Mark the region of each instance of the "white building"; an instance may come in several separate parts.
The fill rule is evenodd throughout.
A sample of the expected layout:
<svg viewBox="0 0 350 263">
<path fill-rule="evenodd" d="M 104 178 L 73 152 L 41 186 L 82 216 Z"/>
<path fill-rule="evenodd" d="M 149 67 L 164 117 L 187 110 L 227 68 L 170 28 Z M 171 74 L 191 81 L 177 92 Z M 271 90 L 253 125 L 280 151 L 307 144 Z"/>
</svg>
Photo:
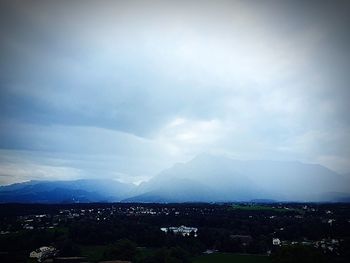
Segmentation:
<svg viewBox="0 0 350 263">
<path fill-rule="evenodd" d="M 276 246 L 280 246 L 281 244 L 281 242 L 279 238 L 274 238 L 273 237 L 272 244 Z"/>
<path fill-rule="evenodd" d="M 198 228 L 191 227 L 187 227 L 182 225 L 183 226 L 178 227 L 174 227 L 162 228 L 160 230 L 166 233 L 170 232 L 171 231 L 175 234 L 181 234 L 183 236 L 188 236 L 193 232 L 195 237 L 197 237 L 197 234 Z"/>
<path fill-rule="evenodd" d="M 40 263 L 43 259 L 53 256 L 55 256 L 57 254 L 57 250 L 53 247 L 51 247 L 43 246 L 30 253 L 30 258 L 37 258 Z"/>
</svg>

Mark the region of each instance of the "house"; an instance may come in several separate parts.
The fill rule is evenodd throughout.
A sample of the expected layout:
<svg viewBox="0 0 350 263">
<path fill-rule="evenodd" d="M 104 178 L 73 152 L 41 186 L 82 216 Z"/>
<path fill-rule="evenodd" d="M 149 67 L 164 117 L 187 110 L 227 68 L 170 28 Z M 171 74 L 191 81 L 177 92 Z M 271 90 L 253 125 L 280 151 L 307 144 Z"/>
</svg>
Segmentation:
<svg viewBox="0 0 350 263">
<path fill-rule="evenodd" d="M 281 244 L 281 242 L 279 238 L 274 238 L 273 237 L 272 244 L 276 246 L 280 246 Z"/>
<path fill-rule="evenodd" d="M 191 233 L 194 233 L 194 236 L 197 237 L 197 234 L 198 228 L 192 227 L 188 227 L 181 225 L 183 226 L 177 227 L 172 227 L 164 228 L 160 228 L 160 230 L 166 233 L 171 232 L 173 232 L 175 234 L 181 234 L 183 236 L 190 236 Z"/>
<path fill-rule="evenodd" d="M 29 256 L 31 258 L 37 258 L 38 262 L 40 262 L 45 259 L 51 257 L 55 256 L 58 252 L 56 248 L 52 247 L 43 246 L 31 252 Z"/>
</svg>

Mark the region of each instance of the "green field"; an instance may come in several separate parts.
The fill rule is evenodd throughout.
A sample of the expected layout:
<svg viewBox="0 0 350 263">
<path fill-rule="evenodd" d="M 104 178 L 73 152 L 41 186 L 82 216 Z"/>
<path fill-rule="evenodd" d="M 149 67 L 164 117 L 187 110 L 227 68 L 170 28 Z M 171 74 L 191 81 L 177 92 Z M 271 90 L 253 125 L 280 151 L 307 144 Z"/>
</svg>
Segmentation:
<svg viewBox="0 0 350 263">
<path fill-rule="evenodd" d="M 200 256 L 194 259 L 193 263 L 270 263 L 271 261 L 270 257 L 266 256 L 254 255 L 245 255 L 226 253 L 215 253 L 213 254 Z"/>
<path fill-rule="evenodd" d="M 78 247 L 80 247 L 81 255 L 85 257 L 90 262 L 98 262 L 104 260 L 104 254 L 108 247 L 107 245 L 100 245 L 90 246 L 82 245 Z M 147 256 L 151 255 L 157 250 L 153 248 L 152 248 L 138 247 L 137 249 L 139 257 L 140 255 Z"/>
<path fill-rule="evenodd" d="M 103 255 L 106 248 L 106 246 L 80 246 L 81 254 L 86 257 L 87 257 L 88 260 L 94 262 L 100 261 L 103 259 Z"/>
</svg>

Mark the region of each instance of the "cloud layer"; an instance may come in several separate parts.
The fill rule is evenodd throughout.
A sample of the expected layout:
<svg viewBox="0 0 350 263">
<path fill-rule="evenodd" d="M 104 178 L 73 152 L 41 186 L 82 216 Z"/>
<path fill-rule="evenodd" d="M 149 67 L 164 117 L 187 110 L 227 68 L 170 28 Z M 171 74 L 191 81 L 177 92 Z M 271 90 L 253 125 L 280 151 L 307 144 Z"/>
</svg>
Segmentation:
<svg viewBox="0 0 350 263">
<path fill-rule="evenodd" d="M 350 172 L 350 123 L 348 102 L 350 98 L 350 59 L 349 4 L 344 1 L 263 1 L 149 1 L 2 1 L 0 10 L 1 50 L 0 73 L 0 184 L 33 179 L 58 179 L 95 177 L 102 178 L 107 177 L 132 182 L 142 181 L 178 161 L 185 161 L 202 152 L 221 154 L 240 159 L 280 159 L 319 163 L 342 173 Z"/>
</svg>

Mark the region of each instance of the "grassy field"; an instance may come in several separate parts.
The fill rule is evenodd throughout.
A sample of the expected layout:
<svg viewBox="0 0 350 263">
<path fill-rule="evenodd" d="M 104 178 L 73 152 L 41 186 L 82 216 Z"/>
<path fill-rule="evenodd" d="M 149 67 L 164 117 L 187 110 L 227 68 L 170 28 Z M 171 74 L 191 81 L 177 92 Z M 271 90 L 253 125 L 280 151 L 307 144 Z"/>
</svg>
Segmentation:
<svg viewBox="0 0 350 263">
<path fill-rule="evenodd" d="M 214 253 L 207 255 L 202 255 L 194 258 L 193 263 L 270 263 L 271 261 L 270 257 L 267 256 L 255 255 L 236 254 L 230 253 Z M 97 262 L 103 260 L 103 254 L 106 248 L 105 246 L 81 246 L 81 251 L 83 256 L 86 256 L 89 261 L 93 262 Z M 144 248 L 138 248 L 139 252 L 143 254 L 152 254 L 154 251 L 154 249 Z"/>
<path fill-rule="evenodd" d="M 213 254 L 200 256 L 194 259 L 193 263 L 270 263 L 271 259 L 267 256 L 251 255 L 245 255 L 226 253 L 215 253 Z"/>
<path fill-rule="evenodd" d="M 86 257 L 89 262 L 98 262 L 104 260 L 104 252 L 105 252 L 107 248 L 108 247 L 103 245 L 97 246 L 83 246 L 83 244 L 80 248 L 82 256 Z M 146 256 L 150 255 L 154 253 L 156 249 L 152 248 L 140 247 L 137 248 L 139 254 L 141 254 Z"/>
<path fill-rule="evenodd" d="M 81 254 L 86 257 L 87 257 L 87 260 L 94 262 L 95 262 L 99 261 L 103 259 L 103 254 L 106 248 L 106 246 L 82 246 L 80 247 L 81 251 Z"/>
</svg>

